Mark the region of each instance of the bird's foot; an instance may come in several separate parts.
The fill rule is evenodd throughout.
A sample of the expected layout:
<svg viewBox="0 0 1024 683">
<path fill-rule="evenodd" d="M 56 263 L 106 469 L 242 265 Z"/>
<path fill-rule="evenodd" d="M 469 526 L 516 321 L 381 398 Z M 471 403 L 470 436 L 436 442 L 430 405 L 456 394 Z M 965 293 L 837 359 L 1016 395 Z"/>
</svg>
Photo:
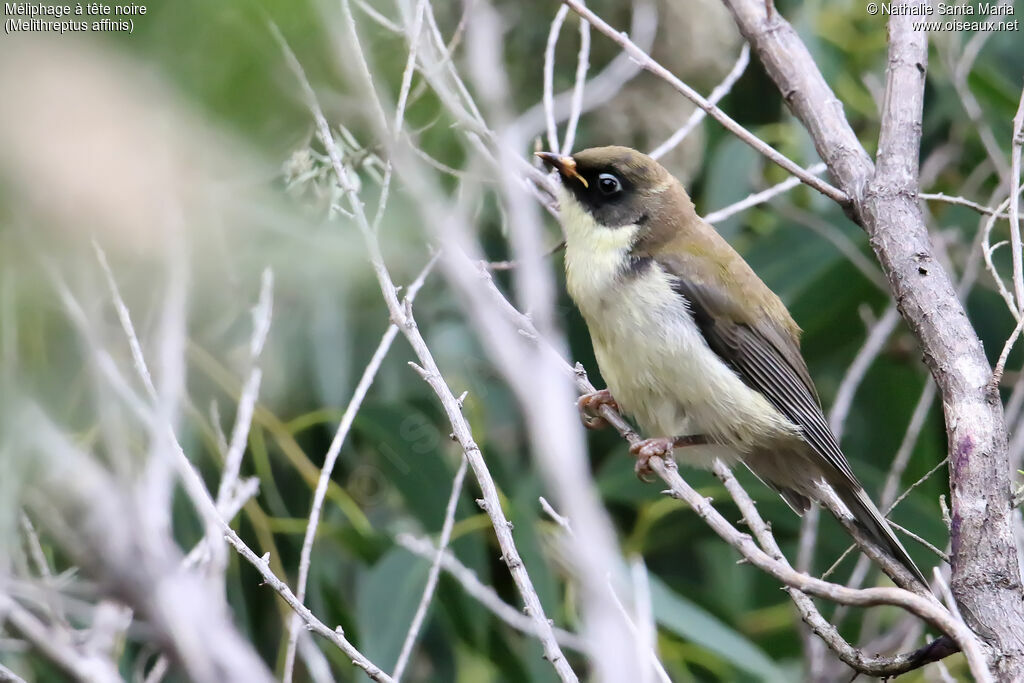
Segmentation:
<svg viewBox="0 0 1024 683">
<path fill-rule="evenodd" d="M 583 425 L 588 429 L 600 429 L 607 426 L 607 421 L 599 415 L 600 407 L 607 405 L 619 412 L 619 407 L 609 390 L 605 389 L 582 395 L 578 400 L 577 405 Z"/>
<path fill-rule="evenodd" d="M 702 435 L 692 435 L 688 436 L 650 438 L 631 444 L 630 451 L 637 459 L 635 465 L 635 471 L 638 478 L 646 483 L 654 481 L 654 472 L 650 465 L 650 459 L 656 456 L 672 463 L 672 453 L 674 449 L 688 446 L 708 444 L 708 438 Z"/>
</svg>

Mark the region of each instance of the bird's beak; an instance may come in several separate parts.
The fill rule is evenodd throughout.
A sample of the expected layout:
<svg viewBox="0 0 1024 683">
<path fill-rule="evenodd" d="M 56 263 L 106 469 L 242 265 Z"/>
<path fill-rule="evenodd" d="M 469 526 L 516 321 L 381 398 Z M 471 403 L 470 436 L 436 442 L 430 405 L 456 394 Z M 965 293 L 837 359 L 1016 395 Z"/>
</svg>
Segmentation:
<svg viewBox="0 0 1024 683">
<path fill-rule="evenodd" d="M 571 178 L 577 180 L 586 188 L 588 188 L 588 183 L 585 178 L 578 173 L 576 169 L 576 163 L 572 156 L 562 155 L 551 152 L 537 152 L 536 155 L 550 168 L 557 170 L 563 178 Z"/>
</svg>

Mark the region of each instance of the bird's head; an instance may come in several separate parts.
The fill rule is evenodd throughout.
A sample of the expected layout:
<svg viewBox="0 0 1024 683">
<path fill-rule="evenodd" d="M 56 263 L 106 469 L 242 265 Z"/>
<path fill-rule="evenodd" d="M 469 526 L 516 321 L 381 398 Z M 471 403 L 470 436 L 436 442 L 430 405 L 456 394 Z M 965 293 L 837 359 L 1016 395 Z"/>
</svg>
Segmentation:
<svg viewBox="0 0 1024 683">
<path fill-rule="evenodd" d="M 537 154 L 547 166 L 558 171 L 563 189 L 561 196 L 563 216 L 574 222 L 585 219 L 593 223 L 593 228 L 612 230 L 628 227 L 637 239 L 650 230 L 660 231 L 676 224 L 680 215 L 693 215 L 693 205 L 680 183 L 659 163 L 647 155 L 630 148 L 618 146 L 589 148 L 570 156 L 544 152 Z"/>
</svg>

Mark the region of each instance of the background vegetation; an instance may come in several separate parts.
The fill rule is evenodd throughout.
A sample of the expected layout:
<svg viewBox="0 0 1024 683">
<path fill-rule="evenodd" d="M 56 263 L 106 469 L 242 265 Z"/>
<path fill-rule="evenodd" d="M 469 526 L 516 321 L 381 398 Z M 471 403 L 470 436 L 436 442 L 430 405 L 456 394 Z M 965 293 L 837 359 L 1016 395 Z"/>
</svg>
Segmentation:
<svg viewBox="0 0 1024 683">
<path fill-rule="evenodd" d="M 358 176 L 371 199 L 379 188 L 381 142 L 359 112 L 364 104 L 341 59 L 338 8 L 325 2 L 149 2 L 132 35 L 6 36 L 0 41 L 0 85 L 7 95 L 0 111 L 0 237 L 0 406 L 29 396 L 79 445 L 101 444 L 102 424 L 90 354 L 56 293 L 55 271 L 98 322 L 99 341 L 128 376 L 132 365 L 88 237 L 103 245 L 146 349 L 158 343 L 167 280 L 187 280 L 186 385 L 177 430 L 185 450 L 215 491 L 222 462 L 216 430 L 229 428 L 248 368 L 249 316 L 264 268 L 274 270 L 273 319 L 261 364 L 264 377 L 241 470 L 261 485 L 232 524 L 257 554 L 269 553 L 274 572 L 294 584 L 313 488 L 336 426 L 389 321 L 356 228 L 342 211 L 300 89 L 267 25 L 276 23 L 306 70 L 329 119 L 351 131 L 350 158 L 366 157 Z M 414 358 L 400 337 L 384 361 L 335 468 L 313 554 L 307 604 L 326 625 L 338 624 L 366 656 L 387 670 L 393 666 L 426 580 L 429 562 L 396 544 L 397 534 L 437 537 L 461 453 L 428 387 L 406 363 Z M 595 478 L 627 554 L 642 556 L 650 573 L 659 652 L 674 681 L 794 680 L 802 677 L 802 644 L 793 606 L 774 580 L 744 564 L 683 504 L 636 480 L 624 442 L 610 431 L 588 436 Z M 804 353 L 827 409 L 867 334 L 890 303 L 865 236 L 832 202 L 800 186 L 716 226 L 784 300 L 804 330 Z M 451 387 L 468 391 L 464 409 L 497 483 L 521 553 L 549 617 L 571 632 L 578 620 L 556 538 L 561 531 L 537 503 L 545 490 L 528 452 L 517 403 L 494 369 L 448 286 L 434 274 L 416 300 L 416 318 Z M 923 127 L 922 188 L 989 204 L 1000 178 L 978 132 L 989 128 L 1005 154 L 1020 92 L 1024 47 L 1019 31 L 988 35 L 964 82 L 980 108 L 980 121 L 968 115 L 954 72 L 974 34 L 933 33 Z M 407 677 L 419 681 L 547 681 L 555 678 L 536 641 L 508 627 L 444 573 Z M 776 3 L 800 32 L 867 149 L 873 153 L 886 52 L 885 18 L 868 15 L 860 1 Z M 927 379 L 915 342 L 900 322 L 863 379 L 844 425 L 843 447 L 869 491 L 877 495 Z M 657 1 L 658 25 L 652 55 L 701 92 L 709 92 L 733 65 L 741 42 L 724 8 L 711 0 Z M 687 184 L 701 214 L 715 211 L 787 176 L 713 122 L 705 122 L 664 163 Z M 652 149 L 682 123 L 692 106 L 656 79 L 640 74 L 609 103 L 582 117 L 576 148 L 613 143 Z M 754 58 L 720 106 L 740 123 L 804 166 L 816 162 L 815 150 Z M 507 72 L 519 112 L 540 101 L 544 46 L 557 2 L 508 0 L 495 3 L 505 21 Z M 281 673 L 289 610 L 233 552 L 225 585 L 235 622 L 275 672 Z M 458 559 L 513 606 L 520 604 L 472 481 L 460 496 L 451 546 Z M 16 574 L 27 547 L 17 519 L 36 471 L 6 434 L 0 437 L 0 541 L 6 546 L 0 572 Z M 426 263 L 430 237 L 410 196 L 398 186 L 379 232 L 396 283 L 409 283 Z M 406 117 L 427 153 L 455 170 L 466 167 L 462 131 L 417 74 Z M 981 216 L 967 207 L 927 203 L 931 231 L 957 274 L 967 268 Z M 944 468 L 909 493 L 892 517 L 941 548 L 948 542 L 938 499 L 948 491 Z M 403 40 L 356 8 L 362 39 L 382 90 L 397 94 L 407 52 Z M 41 544 L 74 624 L 91 621 L 96 587 L 46 533 Z M 966 302 L 993 364 L 1014 324 L 985 273 Z M 940 406 L 932 405 L 913 449 L 900 490 L 921 478 L 947 455 Z M 790 558 L 796 556 L 800 522 L 769 489 L 741 474 Z M 61 680 L 65 676 L 9 631 L 0 642 L 0 662 L 29 680 Z M 168 272 L 166 226 L 158 203 L 169 195 L 188 198 L 181 224 L 187 269 Z M 575 357 L 602 387 L 584 324 L 562 289 L 558 305 Z M 502 214 L 490 198 L 476 208 L 476 224 L 494 261 L 509 258 Z M 120 673 L 128 678 L 153 663 L 144 622 L 129 629 L 119 652 Z M 576 20 L 571 13 L 556 53 L 555 91 L 572 88 L 577 47 Z M 838 525 L 823 517 L 813 569 L 820 575 L 849 545 Z M 852 642 L 878 634 L 898 613 L 854 611 L 841 629 Z M 171 526 L 186 551 L 203 536 L 202 524 L 179 491 Z M 331 644 L 314 638 L 339 682 L 364 676 Z M 737 518 L 716 478 L 685 470 L 685 478 Z M 628 27 L 632 9 L 624 3 L 594 0 L 589 6 L 615 26 Z M 441 33 L 452 36 L 466 7 L 437 2 Z M 619 50 L 595 32 L 590 60 L 596 74 Z M 866 272 L 835 247 L 835 239 L 849 243 L 868 261 Z M 125 451 L 145 450 L 144 429 L 126 429 Z M 929 570 L 939 560 L 912 543 L 910 553 Z M 1012 389 L 1022 360 L 1014 353 L 1003 384 Z M 374 0 L 372 9 L 398 22 L 397 7 Z M 845 581 L 857 554 L 842 562 L 834 578 Z M 550 245 L 560 240 L 556 221 L 548 219 Z M 1000 221 L 992 242 L 1006 239 L 1006 223 Z M 561 280 L 561 254 L 548 261 Z M 211 401 L 225 422 L 214 427 Z M 296 680 L 310 678 L 301 661 Z"/>
</svg>

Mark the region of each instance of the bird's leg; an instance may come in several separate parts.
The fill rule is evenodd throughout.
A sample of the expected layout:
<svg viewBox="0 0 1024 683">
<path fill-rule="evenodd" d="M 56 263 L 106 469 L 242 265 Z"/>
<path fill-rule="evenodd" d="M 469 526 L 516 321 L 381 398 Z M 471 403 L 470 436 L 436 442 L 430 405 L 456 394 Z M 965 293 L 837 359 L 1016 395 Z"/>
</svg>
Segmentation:
<svg viewBox="0 0 1024 683">
<path fill-rule="evenodd" d="M 671 461 L 673 449 L 697 445 L 705 445 L 709 442 L 707 437 L 703 435 L 688 435 L 686 436 L 649 438 L 635 443 L 630 446 L 630 453 L 636 457 L 635 471 L 638 478 L 649 484 L 652 480 L 653 471 L 650 467 L 649 460 L 653 457 L 659 457 Z"/>
<path fill-rule="evenodd" d="M 599 415 L 599 411 L 602 406 L 607 405 L 619 412 L 619 407 L 615 400 L 607 389 L 604 389 L 583 395 L 577 400 L 577 406 L 581 416 L 581 420 L 587 429 L 599 429 L 607 426 L 607 421 Z"/>
</svg>

